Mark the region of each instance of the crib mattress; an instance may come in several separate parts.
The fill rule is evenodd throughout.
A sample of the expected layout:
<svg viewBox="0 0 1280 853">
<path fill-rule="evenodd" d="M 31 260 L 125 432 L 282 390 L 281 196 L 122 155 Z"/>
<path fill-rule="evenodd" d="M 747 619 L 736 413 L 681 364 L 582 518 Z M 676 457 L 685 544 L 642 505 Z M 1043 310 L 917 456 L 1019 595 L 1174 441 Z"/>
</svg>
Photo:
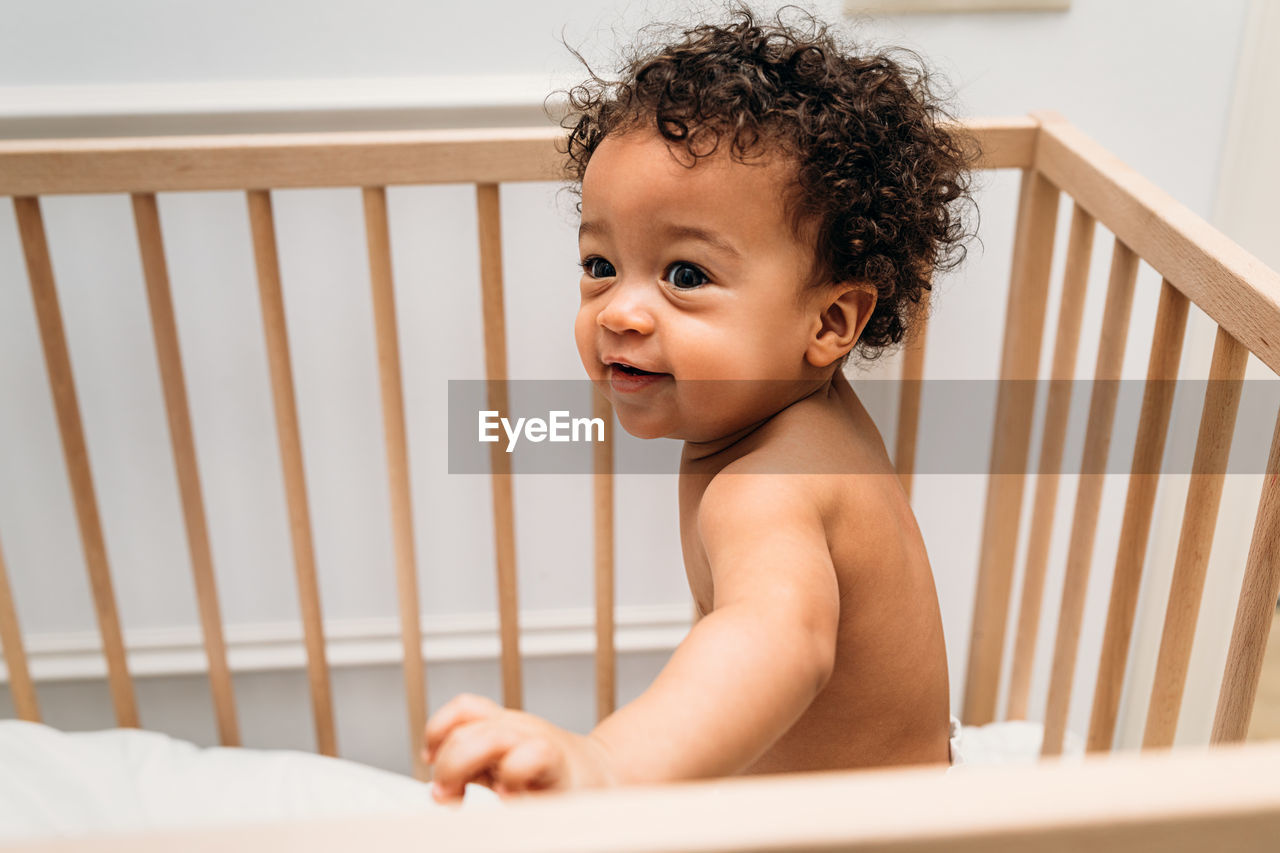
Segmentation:
<svg viewBox="0 0 1280 853">
<path fill-rule="evenodd" d="M 129 729 L 69 733 L 29 721 L 0 720 L 0 842 L 104 832 L 124 832 L 337 816 L 417 813 L 445 808 L 432 799 L 428 785 L 402 775 L 345 760 L 296 751 L 203 747 L 157 732 Z M 1010 721 L 978 726 L 952 726 L 952 773 L 968 766 L 1036 762 L 1042 729 L 1037 722 Z M 501 807 L 501 799 L 486 786 L 467 784 L 460 809 Z M 1063 755 L 1078 756 L 1083 752 L 1081 736 L 1068 731 Z"/>
<path fill-rule="evenodd" d="M 406 776 L 345 760 L 296 751 L 203 747 L 157 732 L 129 729 L 69 733 L 28 721 L 0 720 L 0 842 L 85 834 L 276 821 L 327 816 L 416 813 L 450 807 L 435 803 L 429 786 Z M 467 786 L 461 808 L 484 808 L 501 804 L 497 795 L 489 789 L 475 784 Z"/>
</svg>

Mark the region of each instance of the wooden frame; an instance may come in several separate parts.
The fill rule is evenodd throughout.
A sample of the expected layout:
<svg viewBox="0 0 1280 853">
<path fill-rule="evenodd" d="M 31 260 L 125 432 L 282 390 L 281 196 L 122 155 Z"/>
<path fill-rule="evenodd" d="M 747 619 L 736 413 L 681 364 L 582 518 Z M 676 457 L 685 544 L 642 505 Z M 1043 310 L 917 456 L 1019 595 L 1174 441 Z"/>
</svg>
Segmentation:
<svg viewBox="0 0 1280 853">
<path fill-rule="evenodd" d="M 245 192 L 254 248 L 319 752 L 338 755 L 293 382 L 271 202 L 271 190 L 289 187 L 362 187 L 374 310 L 411 749 L 417 755 L 426 703 L 403 399 L 385 187 L 396 184 L 463 183 L 475 185 L 486 367 L 492 408 L 504 408 L 507 375 L 500 200 L 501 183 L 561 180 L 560 128 L 112 139 L 0 141 L 0 194 L 13 196 L 118 722 L 139 725 L 40 207 L 40 196 L 65 193 L 129 193 L 132 199 L 220 737 L 233 746 L 239 735 L 165 260 L 156 192 L 235 189 Z M 1189 307 L 1193 303 L 1219 325 L 1211 375 L 1219 380 L 1205 403 L 1144 746 L 1163 747 L 1172 742 L 1246 356 L 1251 352 L 1274 371 L 1280 370 L 1280 277 L 1055 114 L 1041 111 L 1025 117 L 964 122 L 983 151 L 979 169 L 1020 169 L 1022 178 L 1001 373 L 1008 380 L 1037 379 L 1059 201 L 1065 193 L 1074 203 L 1051 376 L 1070 379 L 1079 341 L 1080 311 L 1096 227 L 1112 233 L 1113 255 L 1085 453 L 1091 470 L 1113 455 L 1132 453 L 1133 463 L 1088 739 L 1090 751 L 1110 750 L 1157 479 L 1149 473 L 1162 456 L 1171 402 L 1160 383 L 1148 384 L 1135 448 L 1111 448 L 1114 390 L 1126 346 L 1139 260 L 1163 276 L 1147 376 L 1152 380 L 1175 376 Z M 1088 763 L 1088 770 L 1044 767 L 943 788 L 936 769 L 725 780 L 671 791 L 617 791 L 523 804 L 503 817 L 442 816 L 414 828 L 454 827 L 461 850 L 518 837 L 511 849 L 544 849 L 534 827 L 558 827 L 555 849 L 601 849 L 603 833 L 627 825 L 654 850 L 688 849 L 689 842 L 651 809 L 689 815 L 682 797 L 739 820 L 708 825 L 698 849 L 942 849 L 1003 849 L 1016 841 L 1030 849 L 1055 849 L 1086 837 L 1121 850 L 1158 837 L 1185 845 L 1213 830 L 1244 841 L 1280 827 L 1280 796 L 1249 774 L 1280 770 L 1280 750 L 1229 750 L 1199 757 L 1130 756 L 1123 764 Z M 1033 398 L 1006 381 L 998 403 L 962 719 L 970 725 L 995 719 L 1026 474 L 1030 445 Z M 1212 742 L 1226 744 L 1243 739 L 1280 581 L 1280 486 L 1280 422 L 1278 418 L 1219 701 Z M 1044 592 L 1044 564 L 1061 466 L 1066 399 L 1052 397 L 1044 431 L 1006 716 L 1024 716 Z M 1083 474 L 1076 501 L 1046 715 L 1043 754 L 1061 750 L 1099 506 L 1099 478 Z M 612 449 L 600 444 L 594 454 L 597 716 L 615 708 L 613 480 Z M 513 501 L 508 457 L 494 453 L 493 484 L 504 703 L 522 706 Z M 0 637 L 20 717 L 39 720 L 38 692 L 27 668 L 14 598 L 0 549 Z M 910 495 L 927 330 L 922 328 L 905 353 L 896 451 L 899 476 Z M 1238 799 L 1213 799 L 1192 781 L 1218 777 Z M 1018 815 L 983 804 L 1040 791 Z M 836 802 L 884 802 L 855 821 L 844 818 Z M 797 815 L 748 837 L 753 819 Z M 1191 801 L 1172 780 L 1180 775 L 1207 798 Z M 243 835 L 246 845 L 280 838 L 264 830 Z M 577 826 L 564 816 L 574 809 L 594 816 Z M 1098 793 L 1123 784 L 1128 795 L 1109 800 Z M 594 415 L 609 417 L 608 404 L 596 399 Z M 973 810 L 947 811 L 942 796 Z"/>
</svg>

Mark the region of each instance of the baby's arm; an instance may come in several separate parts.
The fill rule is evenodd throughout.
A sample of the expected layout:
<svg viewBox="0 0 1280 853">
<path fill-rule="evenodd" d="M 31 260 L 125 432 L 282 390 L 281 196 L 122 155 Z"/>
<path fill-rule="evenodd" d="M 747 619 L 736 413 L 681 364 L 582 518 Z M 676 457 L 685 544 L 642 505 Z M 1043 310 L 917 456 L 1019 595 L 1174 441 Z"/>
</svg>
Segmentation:
<svg viewBox="0 0 1280 853">
<path fill-rule="evenodd" d="M 827 543 L 823 521 L 807 477 L 797 475 L 721 474 L 705 489 L 698 515 L 698 532 L 711 568 L 715 597 L 712 611 L 698 621 L 653 683 L 642 695 L 601 722 L 588 736 L 604 746 L 620 783 L 649 783 L 735 774 L 747 768 L 796 722 L 830 678 L 834 662 L 839 612 L 839 589 Z"/>
<path fill-rule="evenodd" d="M 460 798 L 467 782 L 479 782 L 507 794 L 733 775 L 747 768 L 796 722 L 829 679 L 833 666 L 839 611 L 839 590 L 827 545 L 823 521 L 807 477 L 721 474 L 706 488 L 699 510 L 698 532 L 711 568 L 715 595 L 712 612 L 700 618 L 654 682 L 642 695 L 601 722 L 588 736 L 569 732 L 526 712 L 507 709 L 484 697 L 461 693 L 438 711 L 426 725 L 424 760 L 434 765 L 435 799 L 445 803 Z"/>
</svg>

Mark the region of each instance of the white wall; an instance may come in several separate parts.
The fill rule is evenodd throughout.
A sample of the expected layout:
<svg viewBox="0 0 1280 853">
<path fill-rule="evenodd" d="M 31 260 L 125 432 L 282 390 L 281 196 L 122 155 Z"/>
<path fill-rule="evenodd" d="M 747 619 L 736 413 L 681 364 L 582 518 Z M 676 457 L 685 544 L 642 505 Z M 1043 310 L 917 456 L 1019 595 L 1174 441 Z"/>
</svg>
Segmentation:
<svg viewBox="0 0 1280 853">
<path fill-rule="evenodd" d="M 1280 7 L 1268 0 L 1250 0 L 1238 62 L 1237 83 L 1234 90 L 1217 191 L 1210 221 L 1271 269 L 1280 269 L 1280 246 L 1274 238 L 1280 231 L 1280 212 L 1272 202 L 1280 190 L 1280 164 L 1273 155 L 1274 145 L 1280 126 Z M 1229 614 L 1236 608 L 1262 485 L 1261 475 L 1230 475 L 1225 478 L 1217 529 L 1208 567 L 1202 609 L 1210 617 L 1200 619 L 1188 671 L 1187 694 L 1197 699 L 1183 710 L 1176 744 L 1186 743 L 1209 731 L 1231 631 Z M 1183 358 L 1183 370 L 1192 375 L 1190 361 L 1199 369 L 1194 374 L 1202 377 L 1211 358 L 1215 331 L 1210 323 L 1200 322 Z M 1146 661 L 1155 657 L 1159 636 L 1157 607 L 1144 607 L 1145 624 L 1138 624 L 1133 657 Z M 1171 530 L 1181 517 L 1187 485 L 1184 479 L 1166 491 L 1154 522 Z M 1250 393 L 1263 385 L 1253 380 L 1276 379 L 1273 371 L 1255 357 L 1250 356 L 1245 375 L 1251 384 L 1246 387 L 1241 410 L 1248 406 Z M 1166 588 L 1177 542 L 1171 535 L 1156 559 L 1157 565 L 1165 568 L 1154 588 Z M 1247 423 L 1242 415 L 1233 443 L 1233 463 L 1246 429 L 1270 434 L 1271 425 L 1258 416 Z M 1150 682 L 1145 667 L 1134 671 L 1139 684 Z M 1138 738 L 1135 719 L 1125 733 Z M 1260 460 L 1267 451 L 1259 449 L 1252 458 Z"/>
<path fill-rule="evenodd" d="M 0 35 L 0 136 L 540 123 L 544 94 L 580 76 L 557 34 L 608 69 L 609 46 L 673 4 L 521 3 L 486 4 L 311 2 L 184 4 L 123 0 L 114 4 L 29 5 Z M 904 16 L 862 24 L 871 41 L 917 47 L 954 86 L 959 116 L 1000 116 L 1055 109 L 1203 218 L 1211 215 L 1247 4 L 1075 0 L 1069 12 Z M 243 196 L 234 193 L 162 194 L 160 204 L 220 589 L 236 660 L 265 669 L 238 677 L 248 744 L 307 747 L 312 743 L 296 644 L 265 655 L 259 638 L 292 631 L 297 609 Z M 127 198 L 98 196 L 46 198 L 44 210 L 117 592 L 128 638 L 180 647 L 191 669 L 195 608 Z M 379 658 L 355 647 L 393 637 L 394 586 L 360 202 L 355 189 L 275 192 L 282 266 L 323 603 L 354 662 Z M 461 688 L 499 696 L 491 633 L 494 588 L 489 497 L 484 479 L 446 474 L 443 403 L 446 379 L 482 377 L 475 229 L 467 187 L 401 188 L 389 191 L 410 435 L 417 540 L 433 709 Z M 88 672 L 67 662 L 95 625 L 11 207 L 0 217 L 0 538 L 39 676 Z M 516 512 L 523 612 L 546 625 L 546 655 L 528 668 L 529 709 L 582 732 L 591 726 L 590 629 L 572 627 L 590 605 L 589 484 L 584 477 L 550 476 L 519 479 Z M 551 184 L 502 187 L 510 364 L 514 378 L 579 378 L 581 368 L 571 340 L 576 241 L 570 201 Z M 688 602 L 677 539 L 674 480 L 632 475 L 618 484 L 618 594 L 624 620 L 622 702 L 641 691 L 687 627 Z M 997 375 L 1017 187 L 1016 173 L 983 176 L 981 236 L 964 268 L 939 283 L 926 367 L 928 377 L 985 378 Z M 934 475 L 919 480 L 916 508 L 932 556 L 948 641 L 954 708 L 961 702 L 984 478 Z M 408 767 L 395 669 L 340 672 L 336 698 L 343 755 L 396 769 Z M 1070 727 L 1084 730 L 1124 487 L 1116 477 L 1105 494 Z M 192 675 L 144 679 L 140 688 L 144 723 L 207 744 L 215 740 L 202 682 Z M 70 680 L 41 692 L 48 720 L 75 729 L 112 725 L 102 685 Z M 1143 376 L 1159 277 L 1143 265 L 1123 376 Z M 1077 371 L 1091 376 L 1111 241 L 1100 231 Z M 1044 620 L 1031 713 L 1041 713 L 1055 617 Z M 1056 540 L 1047 589 L 1060 587 L 1066 542 Z M 1058 531 L 1068 526 L 1074 492 L 1068 482 L 1059 498 Z M 1054 328 L 1062 258 L 1054 264 L 1047 328 Z M 841 20 L 839 2 L 814 5 L 829 20 Z M 484 652 L 462 652 L 458 636 L 476 637 Z M 1064 245 L 1071 210 L 1064 199 L 1058 245 Z M 1126 720 L 1145 714 L 1145 703 L 1126 702 Z M 292 702 L 288 723 L 275 708 Z M 893 361 L 870 374 L 892 376 Z"/>
</svg>

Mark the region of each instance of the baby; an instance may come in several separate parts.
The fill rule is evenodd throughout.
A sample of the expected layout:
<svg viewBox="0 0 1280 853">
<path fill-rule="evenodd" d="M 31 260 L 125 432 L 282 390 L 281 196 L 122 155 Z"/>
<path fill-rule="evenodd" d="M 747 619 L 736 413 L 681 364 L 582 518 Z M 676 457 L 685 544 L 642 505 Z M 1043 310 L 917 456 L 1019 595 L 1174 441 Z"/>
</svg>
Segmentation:
<svg viewBox="0 0 1280 853">
<path fill-rule="evenodd" d="M 922 536 L 876 427 L 841 370 L 855 346 L 868 359 L 902 340 L 939 270 L 966 235 L 950 202 L 969 199 L 967 177 L 975 150 L 955 125 L 941 123 L 929 89 L 884 55 L 854 55 L 826 30 L 761 23 L 740 5 L 727 25 L 696 25 L 677 41 L 632 59 L 620 83 L 574 88 L 567 155 L 580 197 L 581 304 L 574 331 L 583 364 L 629 434 L 683 439 L 679 476 L 680 533 L 687 577 L 700 617 L 650 688 L 583 736 L 469 693 L 454 697 L 427 722 L 425 759 L 434 766 L 435 799 L 456 802 L 469 782 L 484 783 L 503 795 L 736 775 L 948 762 L 949 702 L 947 659 L 935 587 Z"/>
</svg>

